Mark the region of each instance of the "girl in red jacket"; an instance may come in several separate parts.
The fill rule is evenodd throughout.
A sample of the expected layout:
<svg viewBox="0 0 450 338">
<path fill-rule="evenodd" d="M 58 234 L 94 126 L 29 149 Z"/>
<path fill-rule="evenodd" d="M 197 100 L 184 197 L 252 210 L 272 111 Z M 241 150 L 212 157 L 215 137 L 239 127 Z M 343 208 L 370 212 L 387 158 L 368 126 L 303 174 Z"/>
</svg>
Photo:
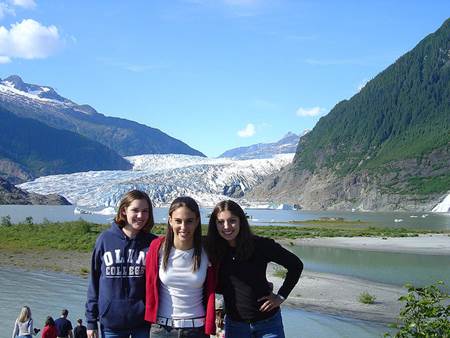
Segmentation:
<svg viewBox="0 0 450 338">
<path fill-rule="evenodd" d="M 43 329 L 41 334 L 41 338 L 57 338 L 57 333 L 55 323 L 52 317 L 50 316 L 48 316 L 45 322 L 45 325 Z"/>
<path fill-rule="evenodd" d="M 145 319 L 151 323 L 159 325 L 152 325 L 150 338 L 184 336 L 206 338 L 215 333 L 215 273 L 202 246 L 200 213 L 198 205 L 191 197 L 178 197 L 172 203 L 169 209 L 169 215 L 166 236 L 158 238 L 151 243 L 146 259 L 146 304 Z"/>
</svg>

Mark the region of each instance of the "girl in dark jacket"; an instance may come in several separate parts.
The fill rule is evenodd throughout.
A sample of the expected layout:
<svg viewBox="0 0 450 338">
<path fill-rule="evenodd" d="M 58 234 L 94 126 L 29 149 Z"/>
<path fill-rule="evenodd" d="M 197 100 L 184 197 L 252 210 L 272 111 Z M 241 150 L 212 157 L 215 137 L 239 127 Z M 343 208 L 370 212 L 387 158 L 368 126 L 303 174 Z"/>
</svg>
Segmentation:
<svg viewBox="0 0 450 338">
<path fill-rule="evenodd" d="M 271 239 L 253 235 L 244 211 L 238 204 L 231 200 L 218 203 L 211 214 L 207 237 L 207 253 L 213 264 L 219 266 L 218 283 L 217 292 L 223 294 L 225 305 L 225 336 L 234 338 L 249 337 L 262 337 L 266 335 L 272 337 L 284 337 L 284 332 L 280 310 L 280 305 L 287 297 L 298 281 L 304 265 L 297 256 L 284 248 Z M 275 295 L 272 291 L 272 287 L 266 279 L 266 270 L 268 262 L 274 262 L 281 265 L 287 269 L 287 274 L 282 285 Z"/>
<path fill-rule="evenodd" d="M 116 217 L 110 228 L 102 233 L 97 239 L 92 256 L 91 271 L 86 307 L 87 333 L 89 338 L 98 338 L 98 320 L 103 338 L 148 338 L 150 326 L 144 321 L 145 301 L 145 257 L 151 241 L 157 237 L 150 233 L 154 223 L 151 201 L 145 192 L 134 190 L 127 193 L 120 202 Z"/>
</svg>

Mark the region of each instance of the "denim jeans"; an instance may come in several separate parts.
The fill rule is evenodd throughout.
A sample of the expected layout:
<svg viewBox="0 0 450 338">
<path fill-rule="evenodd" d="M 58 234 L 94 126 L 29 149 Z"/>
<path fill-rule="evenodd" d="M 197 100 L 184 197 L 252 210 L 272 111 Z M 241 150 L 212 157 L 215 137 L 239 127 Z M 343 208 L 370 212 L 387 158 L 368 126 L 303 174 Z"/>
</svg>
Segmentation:
<svg viewBox="0 0 450 338">
<path fill-rule="evenodd" d="M 225 316 L 225 337 L 228 338 L 285 338 L 281 314 L 280 310 L 271 317 L 267 319 L 258 321 L 251 323 L 236 321 L 231 320 L 228 316 Z"/>
<path fill-rule="evenodd" d="M 132 329 L 127 329 L 115 330 L 103 329 L 102 332 L 102 338 L 149 338 L 150 334 L 150 328 L 149 326 L 145 326 L 143 327 Z"/>
<path fill-rule="evenodd" d="M 153 324 L 151 330 L 150 338 L 206 338 L 210 336 L 205 334 L 205 328 L 204 326 L 196 328 L 174 328 Z"/>
</svg>

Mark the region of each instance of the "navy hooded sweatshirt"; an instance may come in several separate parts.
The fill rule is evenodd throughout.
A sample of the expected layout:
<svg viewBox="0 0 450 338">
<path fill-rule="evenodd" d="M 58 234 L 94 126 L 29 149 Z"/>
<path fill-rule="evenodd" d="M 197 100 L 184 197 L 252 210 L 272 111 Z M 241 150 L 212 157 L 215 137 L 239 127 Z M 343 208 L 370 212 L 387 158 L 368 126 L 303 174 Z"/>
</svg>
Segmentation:
<svg viewBox="0 0 450 338">
<path fill-rule="evenodd" d="M 87 329 L 97 330 L 97 320 L 107 329 L 115 330 L 140 327 L 147 324 L 144 320 L 145 304 L 145 258 L 150 242 L 157 236 L 140 231 L 135 238 L 128 238 L 115 222 L 110 228 L 98 236 L 92 256 L 90 277 L 86 307 Z"/>
</svg>

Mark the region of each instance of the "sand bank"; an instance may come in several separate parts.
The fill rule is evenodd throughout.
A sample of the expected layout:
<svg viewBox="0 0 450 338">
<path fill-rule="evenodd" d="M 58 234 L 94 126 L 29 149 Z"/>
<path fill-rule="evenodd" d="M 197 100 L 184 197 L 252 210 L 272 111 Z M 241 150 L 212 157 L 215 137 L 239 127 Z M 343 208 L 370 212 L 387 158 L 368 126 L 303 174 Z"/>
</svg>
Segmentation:
<svg viewBox="0 0 450 338">
<path fill-rule="evenodd" d="M 317 246 L 343 248 L 359 250 L 379 251 L 388 252 L 401 252 L 418 254 L 437 255 L 450 255 L 450 235 L 446 234 L 426 234 L 415 237 L 344 237 L 322 238 L 303 238 L 289 241 L 283 240 L 279 242 L 283 243 L 292 242 L 296 245 L 303 246 Z"/>
<path fill-rule="evenodd" d="M 286 306 L 323 313 L 378 322 L 390 323 L 395 321 L 402 305 L 398 300 L 401 295 L 406 293 L 405 289 L 400 287 L 386 284 L 371 282 L 365 280 L 339 275 L 304 271 L 299 282 L 285 302 Z M 376 297 L 375 304 L 364 304 L 359 301 L 359 294 L 366 292 Z M 269 280 L 273 282 L 275 292 L 281 285 L 282 279 L 274 276 L 269 272 Z"/>
</svg>

